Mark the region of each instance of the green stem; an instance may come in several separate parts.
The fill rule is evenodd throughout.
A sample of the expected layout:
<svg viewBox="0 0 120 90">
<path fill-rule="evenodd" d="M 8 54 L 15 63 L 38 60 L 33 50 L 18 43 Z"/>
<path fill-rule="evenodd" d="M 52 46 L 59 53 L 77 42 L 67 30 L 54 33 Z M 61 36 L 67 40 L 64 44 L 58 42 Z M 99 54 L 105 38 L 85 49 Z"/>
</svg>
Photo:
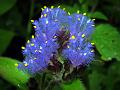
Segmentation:
<svg viewBox="0 0 120 90">
<path fill-rule="evenodd" d="M 49 90 L 49 88 L 54 81 L 55 80 L 51 80 L 48 84 L 46 88 L 45 89 L 45 90 Z"/>
<path fill-rule="evenodd" d="M 53 77 L 51 81 L 50 81 L 45 89 L 45 90 L 49 90 L 50 87 L 52 83 L 56 83 L 55 84 L 60 82 L 63 81 L 62 78 L 64 71 L 65 73 L 64 65 L 64 61 L 62 60 L 64 60 L 61 55 L 60 57 L 59 55 L 58 60 L 58 61 L 62 63 L 62 70 L 54 76 Z"/>
</svg>

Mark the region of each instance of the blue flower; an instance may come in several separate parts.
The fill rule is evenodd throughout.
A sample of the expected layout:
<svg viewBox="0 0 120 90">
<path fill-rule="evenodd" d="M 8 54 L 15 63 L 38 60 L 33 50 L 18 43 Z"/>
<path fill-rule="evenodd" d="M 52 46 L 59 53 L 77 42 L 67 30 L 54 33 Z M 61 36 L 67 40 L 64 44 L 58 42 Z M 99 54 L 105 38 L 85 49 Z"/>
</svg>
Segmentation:
<svg viewBox="0 0 120 90">
<path fill-rule="evenodd" d="M 34 26 L 33 26 L 35 30 L 35 36 L 32 36 L 31 40 L 28 40 L 26 46 L 27 47 L 22 47 L 23 51 L 23 56 L 24 54 L 25 59 L 22 64 L 20 64 L 19 63 L 18 68 L 31 74 L 38 73 L 36 72 L 41 71 L 47 68 L 47 67 L 51 61 L 51 59 L 53 56 L 54 55 L 60 55 L 60 54 L 65 58 L 70 61 L 73 66 L 76 67 L 76 66 L 89 64 L 94 58 L 94 52 L 92 43 L 90 43 L 91 35 L 94 29 L 94 23 L 92 19 L 91 21 L 88 17 L 81 14 L 73 14 L 71 15 L 58 7 L 59 8 L 47 8 L 45 7 L 41 14 L 41 18 L 38 19 L 40 20 L 31 20 Z"/>
<path fill-rule="evenodd" d="M 93 20 L 91 20 L 87 17 L 81 14 L 73 14 L 68 17 L 69 19 L 68 26 L 69 24 L 69 29 L 68 29 L 70 33 L 70 36 L 66 49 L 62 50 L 64 51 L 62 52 L 64 57 L 71 61 L 72 65 L 75 67 L 80 65 L 84 65 L 89 64 L 94 58 L 93 59 L 94 55 L 93 45 L 91 45 L 95 43 L 90 43 L 89 41 L 91 37 L 91 35 L 94 29 L 93 24 L 94 24 Z"/>
<path fill-rule="evenodd" d="M 23 56 L 24 54 L 25 60 L 24 59 L 23 64 L 19 64 L 18 67 L 20 69 L 24 71 L 26 71 L 30 73 L 31 74 L 33 74 L 46 68 L 47 67 L 49 62 L 50 62 L 50 58 L 52 57 L 54 53 L 57 53 L 57 49 L 59 45 L 57 44 L 55 36 L 57 30 L 58 31 L 60 28 L 60 21 L 58 22 L 55 20 L 61 13 L 57 13 L 57 15 L 56 13 L 56 9 L 54 12 L 54 10 L 50 11 L 51 9 L 48 11 L 52 13 L 49 13 L 46 17 L 46 14 L 44 10 L 43 13 L 45 13 L 43 17 L 38 20 L 33 21 L 32 19 L 32 21 L 36 32 L 35 33 L 35 38 L 33 35 L 32 38 L 29 42 L 29 39 L 26 45 L 26 49 L 25 47 L 22 47 L 23 51 Z M 56 14 L 56 16 L 55 19 L 54 19 L 53 20 L 53 15 L 54 15 Z M 58 12 L 62 9 L 58 9 L 57 12 Z"/>
</svg>

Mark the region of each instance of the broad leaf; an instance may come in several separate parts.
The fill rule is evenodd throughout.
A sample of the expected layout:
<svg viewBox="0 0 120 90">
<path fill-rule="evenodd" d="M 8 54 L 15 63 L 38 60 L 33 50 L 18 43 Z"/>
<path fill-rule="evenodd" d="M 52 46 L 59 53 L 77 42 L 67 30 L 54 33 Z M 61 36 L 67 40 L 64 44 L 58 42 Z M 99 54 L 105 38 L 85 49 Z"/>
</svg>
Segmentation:
<svg viewBox="0 0 120 90">
<path fill-rule="evenodd" d="M 115 27 L 112 26 L 108 24 L 102 24 L 97 26 L 95 31 L 93 35 L 93 42 L 94 42 L 97 49 L 101 55 L 103 60 L 111 60 L 113 58 L 117 58 L 115 59 L 120 60 L 120 35 Z"/>
<path fill-rule="evenodd" d="M 104 82 L 107 87 L 107 90 L 119 90 L 120 80 L 120 62 L 115 62 L 109 67 L 108 72 L 108 74 L 106 78 L 105 82 Z"/>
<path fill-rule="evenodd" d="M 0 15 L 4 14 L 6 12 L 10 9 L 12 8 L 12 7 L 16 2 L 16 0 L 0 0 Z"/>
<path fill-rule="evenodd" d="M 72 13 L 76 13 L 79 9 L 79 6 L 76 4 L 74 4 L 73 7 L 66 5 L 61 5 L 61 8 L 65 8 L 65 11 L 70 12 L 72 15 Z"/>
<path fill-rule="evenodd" d="M 93 71 L 89 76 L 89 86 L 90 90 L 101 90 L 101 85 L 100 85 L 103 79 L 103 78 L 102 74 L 98 73 L 97 71 Z"/>
<path fill-rule="evenodd" d="M 0 29 L 0 55 L 5 51 L 13 37 L 14 37 L 15 34 L 12 32 Z"/>
<path fill-rule="evenodd" d="M 25 84 L 28 80 L 30 76 L 26 73 L 22 72 L 24 71 L 18 70 L 18 68 L 14 65 L 17 63 L 21 63 L 16 60 L 5 57 L 0 57 L 0 76 L 6 80 L 14 85 L 16 85 L 20 87 Z"/>
<path fill-rule="evenodd" d="M 74 81 L 70 84 L 62 84 L 62 86 L 63 90 L 86 90 L 83 84 L 80 80 L 76 80 Z"/>
<path fill-rule="evenodd" d="M 108 18 L 101 12 L 95 11 L 97 12 L 95 12 L 89 16 L 92 18 L 104 20 L 108 20 Z"/>
</svg>

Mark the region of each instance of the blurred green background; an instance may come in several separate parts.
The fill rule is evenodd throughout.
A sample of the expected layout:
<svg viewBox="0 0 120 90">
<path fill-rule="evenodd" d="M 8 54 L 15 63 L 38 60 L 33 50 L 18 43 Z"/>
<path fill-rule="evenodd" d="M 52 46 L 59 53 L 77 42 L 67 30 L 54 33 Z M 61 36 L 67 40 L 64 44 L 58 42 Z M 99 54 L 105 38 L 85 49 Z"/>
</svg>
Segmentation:
<svg viewBox="0 0 120 90">
<path fill-rule="evenodd" d="M 96 53 L 95 59 L 85 70 L 81 69 L 76 72 L 73 72 L 73 74 L 71 74 L 71 77 L 76 77 L 80 79 L 81 81 L 76 80 L 71 84 L 66 85 L 54 86 L 55 87 L 51 90 L 120 90 L 120 0 L 0 0 L 0 90 L 28 90 L 28 88 L 31 90 L 37 90 L 36 87 L 38 86 L 34 80 L 32 82 L 29 78 L 29 75 L 26 74 L 22 72 L 18 71 L 14 65 L 17 62 L 21 63 L 19 62 L 23 61 L 21 46 L 25 46 L 26 41 L 31 38 L 31 35 L 34 34 L 34 29 L 33 31 L 32 25 L 30 21 L 32 19 L 34 20 L 39 18 L 41 14 L 41 8 L 44 6 L 50 7 L 53 6 L 58 7 L 60 4 L 61 8 L 66 8 L 66 11 L 68 11 L 71 13 L 76 13 L 78 9 L 79 11 L 80 9 L 80 13 L 87 13 L 87 14 L 90 18 L 95 19 L 95 27 L 96 29 L 92 37 L 93 37 L 92 42 L 96 43 L 95 44 L 95 55 Z M 71 88 L 71 87 L 75 87 L 76 88 Z M 62 87 L 61 89 L 59 88 Z"/>
</svg>

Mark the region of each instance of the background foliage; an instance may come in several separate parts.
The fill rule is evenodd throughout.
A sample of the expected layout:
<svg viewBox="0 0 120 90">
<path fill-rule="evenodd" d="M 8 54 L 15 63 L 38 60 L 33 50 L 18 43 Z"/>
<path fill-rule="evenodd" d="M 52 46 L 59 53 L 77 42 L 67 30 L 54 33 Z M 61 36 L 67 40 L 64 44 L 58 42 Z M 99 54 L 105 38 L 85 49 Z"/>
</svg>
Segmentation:
<svg viewBox="0 0 120 90">
<path fill-rule="evenodd" d="M 120 81 L 120 12 L 120 0 L 0 0 L 0 89 L 3 90 L 44 90 L 46 86 L 50 84 L 50 86 L 46 88 L 49 90 L 119 90 L 120 86 L 119 87 Z M 91 40 L 95 43 L 95 47 L 96 55 L 95 59 L 87 68 L 83 68 L 72 70 L 72 72 L 69 72 L 65 79 L 68 82 L 60 83 L 53 82 L 51 83 L 47 83 L 52 80 L 51 79 L 52 76 L 43 72 L 41 75 L 36 75 L 35 78 L 29 78 L 31 77 L 27 74 L 19 70 L 13 65 L 17 62 L 21 63 L 19 62 L 23 61 L 23 57 L 21 51 L 21 46 L 24 46 L 26 41 L 29 39 L 34 32 L 32 29 L 32 26 L 30 22 L 31 19 L 38 19 L 40 16 L 42 6 L 46 6 L 51 7 L 49 6 L 53 5 L 57 7 L 59 4 L 62 8 L 66 8 L 66 11 L 69 11 L 70 13 L 74 13 L 78 11 L 79 9 L 81 14 L 82 13 L 86 12 L 89 17 L 97 19 L 95 21 L 96 29 L 93 35 L 93 39 Z M 39 80 L 35 80 L 38 79 L 39 77 Z"/>
</svg>

